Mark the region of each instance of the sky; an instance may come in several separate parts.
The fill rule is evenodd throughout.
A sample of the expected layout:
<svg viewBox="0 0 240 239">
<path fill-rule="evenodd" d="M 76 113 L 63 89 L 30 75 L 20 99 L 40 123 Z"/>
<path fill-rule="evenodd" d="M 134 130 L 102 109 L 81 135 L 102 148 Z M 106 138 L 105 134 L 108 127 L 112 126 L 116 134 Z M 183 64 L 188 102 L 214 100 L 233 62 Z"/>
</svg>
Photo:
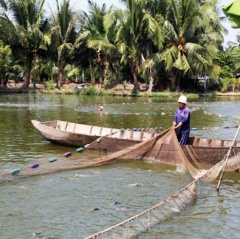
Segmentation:
<svg viewBox="0 0 240 239">
<path fill-rule="evenodd" d="M 233 29 L 230 24 L 229 20 L 226 18 L 227 19 L 222 22 L 222 24 L 228 31 L 228 35 L 224 35 L 224 47 L 227 47 L 227 44 L 229 41 L 236 42 L 236 36 L 239 32 L 240 34 L 240 29 Z M 107 8 L 111 6 L 112 5 L 117 8 L 119 8 L 124 7 L 123 2 L 122 4 L 120 0 L 94 0 L 97 4 L 101 6 L 105 3 L 107 6 Z M 88 0 L 71 0 L 71 1 L 73 5 L 74 6 L 80 10 L 87 11 L 88 11 Z M 233 2 L 233 0 L 219 0 L 219 8 L 221 12 L 219 13 L 223 16 L 224 15 L 221 10 L 223 6 L 227 5 L 229 3 Z M 53 1 L 54 0 L 48 0 L 47 2 L 51 3 L 51 6 Z"/>
</svg>

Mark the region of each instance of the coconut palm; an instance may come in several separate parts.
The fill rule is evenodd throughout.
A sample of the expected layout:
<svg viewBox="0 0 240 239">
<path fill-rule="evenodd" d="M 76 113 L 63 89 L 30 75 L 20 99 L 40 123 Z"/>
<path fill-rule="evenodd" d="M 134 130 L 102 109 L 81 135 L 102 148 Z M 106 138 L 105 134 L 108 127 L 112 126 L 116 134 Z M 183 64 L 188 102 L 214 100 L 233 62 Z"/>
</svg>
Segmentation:
<svg viewBox="0 0 240 239">
<path fill-rule="evenodd" d="M 126 0 L 127 10 L 117 10 L 114 12 L 115 16 L 117 25 L 116 26 L 117 30 L 116 35 L 116 43 L 120 52 L 122 55 L 121 61 L 129 64 L 131 68 L 131 72 L 134 80 L 134 89 L 136 90 L 140 89 L 138 81 L 138 70 L 141 63 L 141 54 L 145 57 L 151 56 L 151 51 L 155 48 L 159 50 L 162 48 L 163 44 L 164 37 L 162 33 L 162 28 L 157 22 L 150 14 L 147 7 L 148 1 L 146 0 L 138 1 L 140 0 Z"/>
<path fill-rule="evenodd" d="M 52 14 L 52 21 L 53 26 L 51 30 L 53 40 L 53 44 L 56 46 L 58 54 L 59 74 L 57 80 L 57 88 L 58 88 L 62 85 L 64 77 L 64 69 L 70 60 L 74 52 L 74 44 L 77 36 L 76 29 L 78 21 L 77 13 L 72 10 L 70 4 L 70 0 L 63 0 L 61 3 L 57 0 L 56 1 L 57 11 L 56 15 L 53 11 Z"/>
<path fill-rule="evenodd" d="M 207 1 L 201 5 L 198 0 L 171 0 L 166 13 L 165 20 L 163 23 L 166 37 L 165 45 L 166 43 L 165 50 L 160 55 L 161 60 L 164 61 L 166 70 L 169 72 L 173 86 L 177 86 L 179 89 L 179 81 L 180 77 L 187 74 L 189 75 L 207 74 L 213 66 L 213 56 L 217 51 L 218 46 L 223 42 L 223 38 L 221 32 L 222 29 L 217 15 L 215 2 L 211 1 Z"/>
<path fill-rule="evenodd" d="M 88 0 L 89 6 L 89 14 L 83 11 L 85 20 L 84 28 L 84 31 L 89 33 L 88 35 L 88 39 L 86 43 L 86 46 L 92 49 L 97 53 L 93 54 L 98 58 L 95 60 L 98 66 L 99 80 L 99 81 L 102 87 L 103 81 L 103 75 L 105 75 L 103 72 L 103 66 L 105 63 L 103 52 L 103 47 L 102 46 L 107 44 L 107 39 L 105 39 L 106 31 L 104 27 L 104 16 L 105 16 L 107 12 L 106 5 L 104 4 L 101 6 L 97 5 L 94 1 Z"/>
<path fill-rule="evenodd" d="M 48 24 L 47 20 L 43 18 L 43 7 L 46 0 L 10 0 L 5 2 L 5 6 L 1 1 L 1 5 L 5 7 L 5 11 L 1 15 L 1 22 L 5 24 L 1 26 L 8 30 L 4 30 L 5 40 L 11 47 L 15 53 L 15 49 L 17 49 L 16 53 L 21 52 L 20 54 L 25 62 L 26 71 L 25 76 L 24 82 L 22 88 L 28 88 L 30 81 L 30 75 L 34 58 L 36 56 L 38 49 L 46 50 L 46 46 L 50 44 L 50 39 L 46 33 Z"/>
<path fill-rule="evenodd" d="M 113 21 L 113 19 L 117 20 L 111 15 L 114 14 L 114 13 L 111 6 L 104 15 L 102 13 L 102 22 L 103 28 L 100 28 L 99 31 L 91 32 L 91 36 L 89 38 L 87 42 L 87 46 L 95 50 L 97 54 L 100 71 L 99 72 L 100 83 L 107 82 L 109 75 L 109 69 L 111 66 L 114 70 L 116 75 L 116 79 L 115 83 L 119 82 L 118 81 L 119 73 L 119 68 L 120 54 L 115 44 L 114 45 L 115 35 L 115 29 L 114 27 L 116 23 L 115 21 L 113 25 L 112 19 Z M 102 74 L 101 76 L 102 70 L 101 70 L 103 63 L 105 67 L 104 72 L 104 79 L 102 82 Z"/>
<path fill-rule="evenodd" d="M 90 68 L 91 80 L 91 84 L 94 85 L 95 83 L 95 78 L 94 65 L 97 64 L 96 59 L 97 58 L 96 51 L 88 47 L 87 44 L 88 41 L 91 36 L 91 31 L 90 31 L 85 28 L 83 28 L 79 33 L 75 42 L 74 47 L 74 54 L 75 64 L 82 68 L 83 73 L 85 69 L 89 67 Z"/>
</svg>

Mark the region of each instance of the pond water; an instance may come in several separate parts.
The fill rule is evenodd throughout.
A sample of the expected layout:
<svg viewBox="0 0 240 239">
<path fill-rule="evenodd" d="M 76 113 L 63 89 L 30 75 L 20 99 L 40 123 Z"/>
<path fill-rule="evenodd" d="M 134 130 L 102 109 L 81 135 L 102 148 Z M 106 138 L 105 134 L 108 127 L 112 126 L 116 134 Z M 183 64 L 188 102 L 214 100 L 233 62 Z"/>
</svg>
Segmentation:
<svg viewBox="0 0 240 239">
<path fill-rule="evenodd" d="M 151 162 L 138 162 L 122 163 L 91 169 L 72 171 L 28 178 L 13 182 L 1 184 L 0 209 L 0 238 L 7 239 L 44 238 L 83 238 L 116 224 L 147 209 L 175 193 L 191 181 L 189 174 L 178 170 L 174 167 Z M 26 94 L 0 95 L 0 133 L 1 137 L 0 154 L 0 173 L 54 157 L 57 157 L 68 151 L 74 152 L 72 157 L 97 157 L 99 152 L 87 151 L 80 155 L 76 153 L 74 148 L 52 144 L 44 140 L 31 125 L 31 119 L 45 121 L 59 119 L 72 122 L 119 128 L 162 127 L 166 129 L 171 126 L 177 104 L 173 101 L 162 100 L 153 98 L 128 98 L 73 96 Z M 234 172 L 225 174 L 219 193 L 216 192 L 217 182 L 207 183 L 200 183 L 200 194 L 194 203 L 181 213 L 152 228 L 147 232 L 141 234 L 137 238 L 167 238 L 239 238 L 240 228 L 240 191 L 239 173 Z M 240 116 L 240 98 L 203 99 L 189 103 L 189 108 L 193 110 L 191 117 L 191 127 L 197 129 L 190 131 L 192 135 L 204 136 L 212 138 L 218 138 L 233 139 L 236 129 L 223 127 L 239 125 L 239 121 L 236 116 Z M 98 105 L 104 105 L 104 113 L 98 113 Z M 202 130 L 208 126 L 209 130 Z M 39 235 L 32 234 L 39 231 Z"/>
</svg>

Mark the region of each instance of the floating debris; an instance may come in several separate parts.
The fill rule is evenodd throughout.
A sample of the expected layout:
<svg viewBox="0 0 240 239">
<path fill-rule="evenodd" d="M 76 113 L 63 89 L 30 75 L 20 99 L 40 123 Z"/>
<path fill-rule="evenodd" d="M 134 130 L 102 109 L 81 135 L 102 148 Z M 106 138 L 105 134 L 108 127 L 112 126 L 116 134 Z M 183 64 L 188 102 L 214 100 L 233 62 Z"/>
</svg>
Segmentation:
<svg viewBox="0 0 240 239">
<path fill-rule="evenodd" d="M 38 232 L 34 232 L 33 235 L 36 236 L 42 234 L 42 231 L 36 231 Z"/>
</svg>

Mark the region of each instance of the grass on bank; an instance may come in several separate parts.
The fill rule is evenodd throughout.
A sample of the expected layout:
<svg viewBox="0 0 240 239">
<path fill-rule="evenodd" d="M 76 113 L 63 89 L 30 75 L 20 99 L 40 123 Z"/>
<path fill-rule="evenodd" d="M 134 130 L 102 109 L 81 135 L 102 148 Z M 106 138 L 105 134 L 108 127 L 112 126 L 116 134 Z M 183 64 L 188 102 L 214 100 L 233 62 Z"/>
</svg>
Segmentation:
<svg viewBox="0 0 240 239">
<path fill-rule="evenodd" d="M 170 99 L 175 98 L 183 94 L 182 92 L 172 92 L 168 91 L 158 92 L 152 92 L 150 93 L 137 91 L 123 90 L 118 90 L 118 91 L 110 89 L 110 90 L 101 89 L 90 86 L 90 87 L 82 89 L 83 90 L 79 91 L 72 89 L 42 89 L 41 88 L 40 93 L 47 94 L 55 94 L 70 95 L 74 94 L 77 95 L 81 95 L 102 96 L 112 96 L 133 97 L 152 97 Z M 188 99 L 197 99 L 202 96 L 206 97 L 211 97 L 215 95 L 215 93 L 207 93 L 203 94 L 195 93 L 184 93 L 187 95 Z"/>
</svg>

